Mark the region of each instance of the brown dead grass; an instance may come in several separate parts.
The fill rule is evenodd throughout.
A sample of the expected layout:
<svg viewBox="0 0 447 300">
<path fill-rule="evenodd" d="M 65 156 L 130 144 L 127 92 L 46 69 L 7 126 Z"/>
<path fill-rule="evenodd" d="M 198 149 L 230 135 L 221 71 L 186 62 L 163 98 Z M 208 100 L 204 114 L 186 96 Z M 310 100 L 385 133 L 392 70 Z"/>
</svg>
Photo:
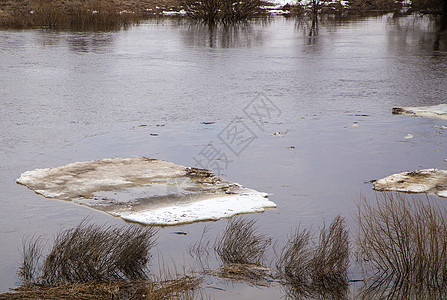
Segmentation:
<svg viewBox="0 0 447 300">
<path fill-rule="evenodd" d="M 151 299 L 157 300 L 160 299 L 196 299 L 198 288 L 203 280 L 198 277 L 185 277 L 170 280 L 158 281 L 123 281 L 125 280 L 102 282 L 93 282 L 70 284 L 50 286 L 44 285 L 29 285 L 20 287 L 13 293 L 0 294 L 0 299 L 69 299 L 73 300 L 120 299 L 124 300 Z"/>
<path fill-rule="evenodd" d="M 126 25 L 138 23 L 140 20 L 161 15 L 163 10 L 178 9 L 179 5 L 178 0 L 127 0 L 123 1 L 117 0 L 2 0 L 0 3 L 0 27 L 15 28 L 59 28 L 82 29 L 116 29 Z"/>
</svg>

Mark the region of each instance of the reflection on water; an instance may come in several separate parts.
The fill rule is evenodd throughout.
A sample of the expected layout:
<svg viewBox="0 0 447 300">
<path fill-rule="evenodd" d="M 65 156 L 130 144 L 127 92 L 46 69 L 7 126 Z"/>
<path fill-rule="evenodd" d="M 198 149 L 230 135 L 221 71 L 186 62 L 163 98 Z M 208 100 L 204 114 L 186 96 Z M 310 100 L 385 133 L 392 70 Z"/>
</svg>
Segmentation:
<svg viewBox="0 0 447 300">
<path fill-rule="evenodd" d="M 347 285 L 332 285 L 324 287 L 325 286 L 314 286 L 310 287 L 302 286 L 289 286 L 285 285 L 285 293 L 288 299 L 293 299 L 324 300 L 341 300 L 348 299 L 349 290 Z"/>
<path fill-rule="evenodd" d="M 187 28 L 186 32 L 183 36 L 185 45 L 198 47 L 221 48 L 231 48 L 246 47 L 261 46 L 263 45 L 264 35 L 262 28 L 268 24 L 268 19 L 263 19 L 252 22 L 236 24 L 222 25 L 210 25 L 199 23 L 191 23 Z"/>
<path fill-rule="evenodd" d="M 363 299 L 374 300 L 384 299 L 389 300 L 421 299 L 432 300 L 439 300 L 446 299 L 447 295 L 447 291 L 445 285 L 429 286 L 419 284 L 421 283 L 416 283 L 406 278 L 399 278 L 398 282 L 385 278 L 374 280 L 367 282 L 359 292 L 359 296 Z"/>
</svg>

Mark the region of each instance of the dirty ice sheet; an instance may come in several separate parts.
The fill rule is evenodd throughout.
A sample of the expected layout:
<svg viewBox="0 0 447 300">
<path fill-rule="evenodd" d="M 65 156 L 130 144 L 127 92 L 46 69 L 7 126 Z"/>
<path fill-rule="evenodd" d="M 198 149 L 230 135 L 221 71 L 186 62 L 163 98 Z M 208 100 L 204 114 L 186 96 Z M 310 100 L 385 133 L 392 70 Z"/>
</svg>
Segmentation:
<svg viewBox="0 0 447 300">
<path fill-rule="evenodd" d="M 447 197 L 447 170 L 429 169 L 423 169 L 409 172 L 405 172 L 394 174 L 374 182 L 373 189 L 380 191 L 393 191 L 415 193 L 424 193 L 435 194 L 440 197 Z"/>
<path fill-rule="evenodd" d="M 267 199 L 267 194 L 246 188 L 236 183 L 227 182 L 216 176 L 210 171 L 201 169 L 189 168 L 164 161 L 146 158 L 114 158 L 93 161 L 77 162 L 54 168 L 39 169 L 25 172 L 18 178 L 17 182 L 46 197 L 70 201 L 109 213 L 127 220 L 146 224 L 169 225 L 205 220 L 214 220 L 242 213 L 262 212 L 268 207 L 276 207 L 275 203 Z"/>
<path fill-rule="evenodd" d="M 431 106 L 409 107 L 397 107 L 392 109 L 392 113 L 395 114 L 401 114 L 416 115 L 424 117 L 437 118 L 447 120 L 447 104 L 440 104 L 438 105 Z"/>
</svg>

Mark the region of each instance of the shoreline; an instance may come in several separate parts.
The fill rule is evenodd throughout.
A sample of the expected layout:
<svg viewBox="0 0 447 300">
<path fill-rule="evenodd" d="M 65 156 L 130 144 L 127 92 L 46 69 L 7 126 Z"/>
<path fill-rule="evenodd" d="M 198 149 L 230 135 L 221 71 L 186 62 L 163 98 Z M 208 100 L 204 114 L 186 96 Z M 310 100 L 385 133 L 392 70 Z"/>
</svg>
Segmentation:
<svg viewBox="0 0 447 300">
<path fill-rule="evenodd" d="M 155 18 L 175 17 L 190 18 L 180 0 L 128 0 L 122 1 L 92 0 L 88 1 L 78 0 L 59 1 L 55 0 L 24 0 L 18 1 L 8 0 L 0 4 L 0 28 L 5 29 L 61 28 L 82 29 L 117 29 L 124 26 L 137 24 L 142 21 Z M 396 12 L 402 9 L 401 5 L 361 8 L 354 1 L 350 2 L 339 0 L 330 2 L 321 2 L 318 8 L 318 14 L 335 14 L 339 15 L 350 14 L 376 13 L 379 11 L 383 13 Z M 289 16 L 301 16 L 312 13 L 311 3 L 302 2 L 293 5 L 287 4 L 278 4 L 267 2 L 261 2 L 253 17 L 278 15 Z"/>
</svg>

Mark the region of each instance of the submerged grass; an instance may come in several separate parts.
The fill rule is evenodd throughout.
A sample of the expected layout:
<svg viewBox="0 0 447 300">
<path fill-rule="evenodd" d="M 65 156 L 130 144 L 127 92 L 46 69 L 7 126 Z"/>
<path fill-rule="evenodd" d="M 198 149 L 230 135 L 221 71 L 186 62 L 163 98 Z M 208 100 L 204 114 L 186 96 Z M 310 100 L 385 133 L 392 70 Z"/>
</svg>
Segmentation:
<svg viewBox="0 0 447 300">
<path fill-rule="evenodd" d="M 372 270 L 374 274 L 364 292 L 367 296 L 376 295 L 381 295 L 383 299 L 406 299 L 410 298 L 427 299 L 445 299 L 447 295 L 447 213 L 446 209 L 432 203 L 428 197 L 424 199 L 405 196 L 401 194 L 383 193 L 371 204 L 364 199 L 359 203 L 357 219 L 359 227 L 359 235 L 357 241 L 360 262 L 366 267 Z"/>
</svg>

